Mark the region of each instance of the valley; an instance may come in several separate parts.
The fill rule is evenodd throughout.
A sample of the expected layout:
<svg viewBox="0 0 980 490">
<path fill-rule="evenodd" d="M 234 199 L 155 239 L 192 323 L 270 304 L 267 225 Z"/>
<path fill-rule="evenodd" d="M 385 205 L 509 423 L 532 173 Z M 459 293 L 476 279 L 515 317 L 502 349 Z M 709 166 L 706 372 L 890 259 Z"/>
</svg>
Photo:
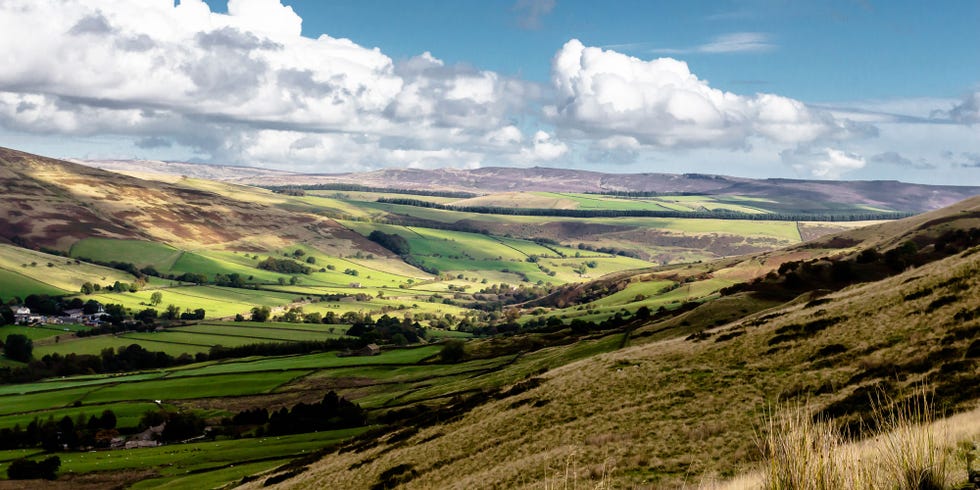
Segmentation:
<svg viewBox="0 0 980 490">
<path fill-rule="evenodd" d="M 737 179 L 717 176 L 643 174 L 644 178 L 548 169 L 482 169 L 471 171 L 385 171 L 373 175 L 309 175 L 171 164 L 137 170 L 126 163 L 83 165 L 0 148 L 0 341 L 0 488 L 16 488 L 17 480 L 3 480 L 14 462 L 60 458 L 55 484 L 68 488 L 246 488 L 277 485 L 283 488 L 455 488 L 581 485 L 605 488 L 712 486 L 758 471 L 766 456 L 757 434 L 775 404 L 804 403 L 860 440 L 877 393 L 898 407 L 925 386 L 937 413 L 978 419 L 980 203 L 967 187 Z M 964 460 L 950 464 L 950 479 L 965 479 Z M 978 429 L 951 444 L 977 442 Z"/>
</svg>

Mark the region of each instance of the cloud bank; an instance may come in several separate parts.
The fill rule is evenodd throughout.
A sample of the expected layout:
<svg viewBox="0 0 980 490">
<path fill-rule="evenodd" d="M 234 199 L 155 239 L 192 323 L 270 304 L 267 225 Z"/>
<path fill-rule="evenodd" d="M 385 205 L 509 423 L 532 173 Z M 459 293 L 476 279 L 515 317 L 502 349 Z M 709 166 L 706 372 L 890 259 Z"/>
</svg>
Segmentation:
<svg viewBox="0 0 980 490">
<path fill-rule="evenodd" d="M 893 108 L 822 109 L 772 93 L 739 94 L 719 89 L 693 73 L 684 61 L 669 57 L 645 60 L 571 40 L 558 49 L 552 61 L 550 83 L 540 84 L 465 65 L 448 65 L 430 52 L 395 61 L 381 50 L 325 34 L 313 39 L 302 35 L 302 18 L 278 0 L 229 0 L 227 13 L 215 13 L 201 0 L 91 0 L 7 0 L 0 3 L 0 130 L 39 137 L 82 139 L 109 136 L 125 139 L 133 150 L 179 152 L 200 160 L 322 172 L 363 170 L 388 166 L 423 167 L 544 164 L 570 166 L 625 165 L 673 161 L 679 154 L 693 161 L 714 161 L 718 172 L 738 172 L 726 163 L 738 160 L 742 174 L 752 165 L 771 175 L 784 169 L 806 177 L 834 178 L 871 169 L 933 170 L 940 163 L 967 170 L 972 160 L 939 159 L 920 150 L 933 142 L 944 149 L 976 155 L 980 148 L 955 144 L 977 135 L 980 91 L 943 106 L 920 104 L 915 117 L 895 117 Z M 766 34 L 735 32 L 696 48 L 701 53 L 758 52 L 774 48 Z M 554 0 L 519 0 L 512 8 L 532 29 L 556 7 Z M 920 131 L 924 127 L 949 128 L 944 138 Z M 702 171 L 706 169 L 677 167 L 641 170 Z"/>
<path fill-rule="evenodd" d="M 448 66 L 428 53 L 397 63 L 380 51 L 325 35 L 312 39 L 301 36 L 302 21 L 291 8 L 273 0 L 230 0 L 227 14 L 214 13 L 200 0 L 182 0 L 177 7 L 170 0 L 110 1 L 11 0 L 0 4 L 0 47 L 7 69 L 0 71 L 0 125 L 16 131 L 72 135 L 118 134 L 136 137 L 141 148 L 180 144 L 216 160 L 250 163 L 333 164 L 349 169 L 391 164 L 415 166 L 474 165 L 489 156 L 505 162 L 534 158 L 541 162 L 559 156 L 561 152 L 535 150 L 541 145 L 512 125 L 511 118 L 541 94 L 534 84 L 471 68 Z M 493 136 L 509 132 L 513 137 L 501 141 Z"/>
</svg>

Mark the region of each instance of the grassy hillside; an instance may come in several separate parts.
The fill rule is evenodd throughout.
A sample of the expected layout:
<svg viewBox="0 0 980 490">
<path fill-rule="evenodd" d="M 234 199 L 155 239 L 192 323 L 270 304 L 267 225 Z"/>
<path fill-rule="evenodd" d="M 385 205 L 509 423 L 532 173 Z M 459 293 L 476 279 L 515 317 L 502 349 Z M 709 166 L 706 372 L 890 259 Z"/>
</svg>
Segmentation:
<svg viewBox="0 0 980 490">
<path fill-rule="evenodd" d="M 136 239 L 166 243 L 184 247 L 219 246 L 252 250 L 274 248 L 298 242 L 316 243 L 335 253 L 346 253 L 356 250 L 366 250 L 380 254 L 384 251 L 331 221 L 308 214 L 287 211 L 259 202 L 250 202 L 178 184 L 138 179 L 89 167 L 7 149 L 0 149 L 0 191 L 5 197 L 5 207 L 0 215 L 0 236 L 20 244 L 40 246 L 66 251 L 78 240 L 91 237 Z"/>
<path fill-rule="evenodd" d="M 879 282 L 850 288 L 822 298 L 818 307 L 805 303 L 781 307 L 720 326 L 693 338 L 646 342 L 640 337 L 630 347 L 578 361 L 540 375 L 541 385 L 517 396 L 484 404 L 456 421 L 419 431 L 408 440 L 327 456 L 310 471 L 287 481 L 282 488 L 363 487 L 379 483 L 381 473 L 399 467 L 411 475 L 405 488 L 513 486 L 554 481 L 600 482 L 615 487 L 696 484 L 705 476 L 725 478 L 754 467 L 761 456 L 755 437 L 767 410 L 780 400 L 806 400 L 845 423 L 868 413 L 875 388 L 899 398 L 921 383 L 935 392 L 937 405 L 950 412 L 972 408 L 979 397 L 980 353 L 975 339 L 980 308 L 980 256 L 975 249 Z M 911 302 L 904 298 L 917 291 L 930 291 Z"/>
<path fill-rule="evenodd" d="M 74 260 L 64 257 L 8 245 L 0 244 L 0 298 L 11 299 L 14 295 L 23 298 L 30 294 L 40 294 L 59 295 L 78 292 L 83 283 L 94 281 L 111 284 L 116 281 L 133 282 L 133 276 L 119 270 Z"/>
</svg>

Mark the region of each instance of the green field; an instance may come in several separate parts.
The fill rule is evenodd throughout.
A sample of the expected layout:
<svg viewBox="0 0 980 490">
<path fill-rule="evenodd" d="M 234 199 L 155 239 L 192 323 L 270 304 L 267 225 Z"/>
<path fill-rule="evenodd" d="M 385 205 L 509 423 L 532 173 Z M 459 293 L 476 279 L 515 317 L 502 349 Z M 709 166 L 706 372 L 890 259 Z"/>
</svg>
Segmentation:
<svg viewBox="0 0 980 490">
<path fill-rule="evenodd" d="M 60 453 L 62 473 L 120 472 L 136 469 L 153 469 L 158 471 L 159 477 L 141 481 L 135 488 L 181 488 L 194 489 L 220 486 L 243 476 L 275 467 L 289 460 L 363 433 L 368 428 L 357 428 L 296 435 L 270 437 L 258 439 L 221 440 L 120 451 L 103 451 Z M 6 464 L 0 464 L 0 474 L 6 475 Z"/>
<path fill-rule="evenodd" d="M 43 294 L 60 295 L 78 292 L 83 283 L 90 282 L 106 285 L 119 281 L 130 283 L 134 280 L 133 276 L 121 271 L 74 260 L 64 257 L 8 245 L 0 244 L 0 298 L 9 298 L 15 295 L 22 297 L 32 294 Z"/>
<path fill-rule="evenodd" d="M 114 350 L 127 347 L 133 344 L 138 344 L 148 350 L 163 352 L 173 356 L 178 356 L 185 353 L 193 354 L 199 352 L 207 352 L 211 347 L 207 345 L 186 345 L 148 340 L 129 338 L 125 335 L 117 336 L 102 335 L 96 336 L 65 340 L 55 343 L 49 343 L 34 346 L 34 357 L 39 358 L 49 354 L 58 354 L 65 355 L 73 353 L 78 354 L 99 355 L 104 349 L 109 348 Z"/>
<path fill-rule="evenodd" d="M 17 425 L 23 428 L 36 418 L 42 421 L 51 418 L 58 420 L 65 416 L 75 419 L 80 415 L 87 417 L 100 414 L 105 410 L 111 410 L 117 417 L 117 427 L 126 428 L 137 427 L 141 417 L 145 412 L 158 409 L 158 405 L 151 402 L 125 402 L 121 403 L 115 403 L 37 411 L 25 414 L 0 416 L 0 428 L 11 428 Z"/>
<path fill-rule="evenodd" d="M 8 335 L 15 334 L 24 335 L 34 341 L 40 340 L 57 336 L 68 335 L 72 332 L 87 328 L 75 325 L 23 326 L 5 325 L 0 327 L 0 340 L 5 339 Z"/>
<path fill-rule="evenodd" d="M 141 266 L 152 266 L 160 270 L 168 270 L 180 255 L 181 251 L 168 245 L 160 243 L 136 240 L 126 240 L 99 238 L 86 238 L 73 244 L 69 253 L 74 258 L 86 258 L 103 262 L 115 261 L 131 263 Z"/>
<path fill-rule="evenodd" d="M 150 380 L 131 383 L 123 383 L 101 387 L 90 391 L 82 399 L 83 403 L 100 403 L 141 400 L 173 400 L 214 397 L 236 396 L 268 392 L 298 376 L 307 374 L 303 371 L 290 371 L 288 372 L 246 373 L 223 376 L 186 377 L 171 379 Z"/>
<path fill-rule="evenodd" d="M 296 300 L 297 296 L 293 294 L 262 290 L 242 289 L 214 286 L 188 286 L 170 288 L 162 290 L 163 300 L 157 309 L 162 310 L 172 303 L 186 311 L 202 308 L 206 311 L 206 318 L 230 317 L 240 313 L 246 314 L 255 306 L 281 306 Z M 81 296 L 82 300 L 94 299 L 104 304 L 121 304 L 136 311 L 150 307 L 150 297 L 153 291 L 144 290 L 133 293 L 103 293 Z"/>
<path fill-rule="evenodd" d="M 4 269 L 0 269 L 0 299 L 12 298 L 15 296 L 22 298 L 32 294 L 64 295 L 67 291 L 44 283 L 14 271 Z"/>
</svg>

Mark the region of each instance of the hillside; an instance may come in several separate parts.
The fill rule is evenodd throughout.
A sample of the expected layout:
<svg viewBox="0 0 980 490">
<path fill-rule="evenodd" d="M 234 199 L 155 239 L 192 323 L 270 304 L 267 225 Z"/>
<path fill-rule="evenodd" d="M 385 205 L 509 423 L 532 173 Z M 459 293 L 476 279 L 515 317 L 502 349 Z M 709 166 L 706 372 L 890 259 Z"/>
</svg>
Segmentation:
<svg viewBox="0 0 980 490">
<path fill-rule="evenodd" d="M 687 313 L 685 322 L 697 335 L 677 334 L 664 338 L 653 333 L 683 317 L 656 320 L 635 330 L 629 347 L 547 370 L 505 396 L 476 407 L 460 417 L 380 442 L 363 444 L 328 455 L 305 470 L 293 471 L 278 488 L 365 487 L 403 483 L 400 488 L 486 488 L 565 485 L 570 482 L 617 487 L 676 487 L 729 478 L 756 467 L 761 456 L 757 430 L 776 402 L 807 402 L 822 414 L 858 431 L 870 419 L 871 399 L 878 392 L 901 400 L 922 385 L 934 392 L 934 405 L 944 413 L 969 412 L 969 420 L 977 420 L 980 381 L 980 248 L 976 244 L 960 251 L 945 249 L 949 256 L 880 280 L 847 287 L 837 292 L 811 294 L 753 313 L 719 324 L 697 316 L 713 302 Z M 972 199 L 951 209 L 859 232 L 875 237 L 870 247 L 906 242 L 913 231 L 924 237 L 943 228 L 971 226 L 979 199 Z M 740 293 L 726 297 L 728 310 L 737 310 L 752 294 Z M 934 240 L 920 249 L 925 254 L 936 244 Z M 245 488 L 259 487 L 261 479 Z"/>
<path fill-rule="evenodd" d="M 329 251 L 363 250 L 385 255 L 384 250 L 331 220 L 307 214 L 286 211 L 258 203 L 241 201 L 211 192 L 173 184 L 139 179 L 86 166 L 0 148 L 0 191 L 4 195 L 3 207 L 0 211 L 0 236 L 4 241 L 65 251 L 75 242 L 86 237 L 120 238 L 159 241 L 185 247 L 208 247 L 219 246 L 241 250 L 265 250 L 299 242 L 326 246 Z"/>
</svg>

